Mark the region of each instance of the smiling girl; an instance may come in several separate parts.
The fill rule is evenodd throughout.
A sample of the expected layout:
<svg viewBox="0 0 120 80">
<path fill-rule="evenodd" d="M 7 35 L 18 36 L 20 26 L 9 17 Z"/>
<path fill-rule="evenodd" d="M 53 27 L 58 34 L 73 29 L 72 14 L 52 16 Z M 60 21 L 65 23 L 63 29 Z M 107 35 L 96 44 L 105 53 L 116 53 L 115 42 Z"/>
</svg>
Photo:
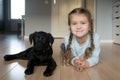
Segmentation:
<svg viewBox="0 0 120 80">
<path fill-rule="evenodd" d="M 81 8 L 76 8 L 72 10 L 68 15 L 68 24 L 70 27 L 70 34 L 66 35 L 64 39 L 64 43 L 61 47 L 64 52 L 65 52 L 64 56 L 64 60 L 65 64 L 71 64 L 75 67 L 77 71 L 81 71 L 85 68 L 91 67 L 95 65 L 99 62 L 100 46 L 100 41 L 99 37 L 97 33 L 94 33 L 93 24 L 93 22 L 92 17 L 90 13 L 87 9 Z"/>
</svg>

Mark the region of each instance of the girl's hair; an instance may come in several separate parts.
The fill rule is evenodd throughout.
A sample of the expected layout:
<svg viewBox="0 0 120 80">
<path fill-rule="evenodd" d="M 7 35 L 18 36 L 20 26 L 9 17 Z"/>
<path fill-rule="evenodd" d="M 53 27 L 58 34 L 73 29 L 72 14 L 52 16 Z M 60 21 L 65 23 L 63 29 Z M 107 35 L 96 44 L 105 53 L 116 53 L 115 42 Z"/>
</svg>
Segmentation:
<svg viewBox="0 0 120 80">
<path fill-rule="evenodd" d="M 94 31 L 93 26 L 93 22 L 91 14 L 87 9 L 83 8 L 76 8 L 72 10 L 68 15 L 68 24 L 70 27 L 70 18 L 72 14 L 84 14 L 87 18 L 89 22 L 90 30 L 89 32 L 91 40 L 90 47 L 88 47 L 85 51 L 84 59 L 85 58 L 86 59 L 92 55 L 92 51 L 94 50 L 94 44 L 93 35 Z M 71 32 L 71 28 L 70 31 L 69 42 L 68 43 L 66 52 L 64 56 L 65 62 L 70 64 L 70 62 L 73 56 L 72 55 L 70 47 L 71 46 L 73 34 Z"/>
</svg>

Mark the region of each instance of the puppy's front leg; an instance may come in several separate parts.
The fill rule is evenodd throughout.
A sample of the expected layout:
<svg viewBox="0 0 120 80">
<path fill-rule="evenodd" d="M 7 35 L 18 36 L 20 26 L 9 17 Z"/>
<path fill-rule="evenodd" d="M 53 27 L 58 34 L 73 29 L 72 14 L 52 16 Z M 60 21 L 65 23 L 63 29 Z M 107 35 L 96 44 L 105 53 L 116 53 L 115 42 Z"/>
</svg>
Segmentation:
<svg viewBox="0 0 120 80">
<path fill-rule="evenodd" d="M 27 69 L 25 70 L 25 74 L 28 75 L 32 74 L 34 70 L 34 60 L 29 60 L 27 65 Z"/>
<path fill-rule="evenodd" d="M 48 76 L 46 77 L 51 76 L 57 65 L 53 58 L 51 58 L 47 61 L 49 62 L 46 69 L 44 73 L 44 76 Z"/>
</svg>

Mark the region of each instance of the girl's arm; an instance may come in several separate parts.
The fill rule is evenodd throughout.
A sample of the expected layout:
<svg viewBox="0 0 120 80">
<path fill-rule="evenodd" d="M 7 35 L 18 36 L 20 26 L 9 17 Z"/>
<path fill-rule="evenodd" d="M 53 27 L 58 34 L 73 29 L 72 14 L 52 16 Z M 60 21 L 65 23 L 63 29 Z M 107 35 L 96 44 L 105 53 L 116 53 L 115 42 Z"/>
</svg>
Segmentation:
<svg viewBox="0 0 120 80">
<path fill-rule="evenodd" d="M 100 40 L 98 35 L 96 33 L 94 36 L 94 41 L 95 49 L 94 49 L 91 57 L 89 57 L 86 61 L 82 55 L 79 59 L 75 59 L 74 61 L 76 61 L 74 63 L 76 67 L 77 65 L 77 69 L 81 71 L 85 68 L 91 67 L 97 64 L 99 61 L 100 47 Z"/>
<path fill-rule="evenodd" d="M 91 57 L 90 57 L 86 60 L 89 64 L 90 68 L 91 67 L 97 64 L 99 61 L 100 48 L 100 40 L 98 35 L 96 33 L 94 36 L 94 43 L 95 47 L 92 53 Z"/>
</svg>

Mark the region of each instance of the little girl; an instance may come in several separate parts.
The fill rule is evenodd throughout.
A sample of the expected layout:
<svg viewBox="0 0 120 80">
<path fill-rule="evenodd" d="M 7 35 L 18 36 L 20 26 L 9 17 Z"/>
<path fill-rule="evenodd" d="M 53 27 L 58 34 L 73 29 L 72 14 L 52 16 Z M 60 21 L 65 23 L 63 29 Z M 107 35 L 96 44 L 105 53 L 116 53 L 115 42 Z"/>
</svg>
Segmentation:
<svg viewBox="0 0 120 80">
<path fill-rule="evenodd" d="M 81 8 L 76 8 L 74 9 L 69 13 L 68 18 L 68 24 L 70 27 L 70 34 L 66 35 L 64 39 L 64 43 L 61 46 L 62 50 L 65 52 L 64 57 L 65 64 L 66 63 L 71 64 L 75 67 L 77 71 L 81 71 L 85 68 L 91 67 L 95 65 L 99 62 L 100 46 L 100 42 L 99 37 L 97 33 L 94 33 L 93 24 L 93 22 L 92 17 L 90 13 L 87 9 Z"/>
</svg>

